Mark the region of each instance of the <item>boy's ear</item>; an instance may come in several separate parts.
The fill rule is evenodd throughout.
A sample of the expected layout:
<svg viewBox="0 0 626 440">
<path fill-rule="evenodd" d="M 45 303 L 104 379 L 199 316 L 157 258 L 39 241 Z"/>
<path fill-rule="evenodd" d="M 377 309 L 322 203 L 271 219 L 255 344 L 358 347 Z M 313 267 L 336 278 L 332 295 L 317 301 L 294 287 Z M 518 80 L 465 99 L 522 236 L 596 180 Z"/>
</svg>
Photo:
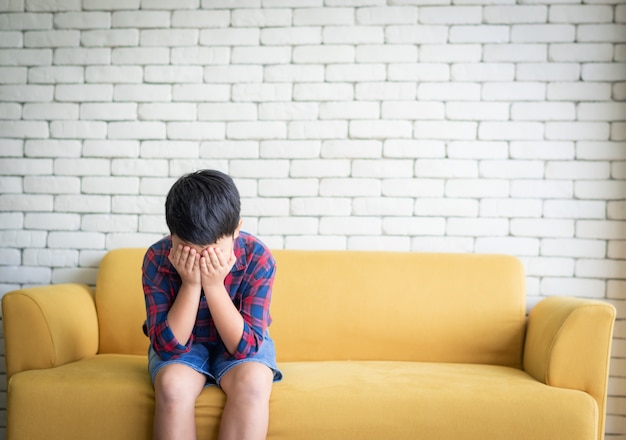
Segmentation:
<svg viewBox="0 0 626 440">
<path fill-rule="evenodd" d="M 237 227 L 234 233 L 233 238 L 237 238 L 241 229 L 243 222 L 243 221 L 244 220 L 240 219 Z"/>
</svg>

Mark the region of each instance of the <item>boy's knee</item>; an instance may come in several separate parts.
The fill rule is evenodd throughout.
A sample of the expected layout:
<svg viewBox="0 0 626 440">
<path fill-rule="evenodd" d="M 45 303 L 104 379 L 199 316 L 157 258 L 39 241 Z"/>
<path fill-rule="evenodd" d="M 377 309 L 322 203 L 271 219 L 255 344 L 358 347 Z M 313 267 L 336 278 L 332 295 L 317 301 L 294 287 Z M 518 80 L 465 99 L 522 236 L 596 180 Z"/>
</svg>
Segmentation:
<svg viewBox="0 0 626 440">
<path fill-rule="evenodd" d="M 262 364 L 253 362 L 248 362 L 237 365 L 224 375 L 220 383 L 221 387 L 229 398 L 234 397 L 242 398 L 261 401 L 269 401 L 273 380 L 273 373 L 270 368 Z"/>
<path fill-rule="evenodd" d="M 202 389 L 206 380 L 203 375 L 186 366 L 177 364 L 172 364 L 161 369 L 156 375 L 154 385 L 156 398 L 164 403 L 177 404 L 186 403 L 194 403 Z"/>
</svg>

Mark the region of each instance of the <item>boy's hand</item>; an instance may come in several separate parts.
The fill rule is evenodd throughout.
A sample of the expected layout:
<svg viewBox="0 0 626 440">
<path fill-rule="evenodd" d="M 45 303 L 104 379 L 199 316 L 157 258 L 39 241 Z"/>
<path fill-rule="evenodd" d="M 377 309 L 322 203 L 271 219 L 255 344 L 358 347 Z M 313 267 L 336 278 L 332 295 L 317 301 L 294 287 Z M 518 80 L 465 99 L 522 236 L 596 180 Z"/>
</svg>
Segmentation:
<svg viewBox="0 0 626 440">
<path fill-rule="evenodd" d="M 200 259 L 200 255 L 192 247 L 180 245 L 175 249 L 171 248 L 168 258 L 180 276 L 183 283 L 190 285 L 201 286 L 201 276 L 199 263 Z"/>
<path fill-rule="evenodd" d="M 203 250 L 200 256 L 200 264 L 201 280 L 205 293 L 215 287 L 224 287 L 224 280 L 237 260 L 233 250 L 229 256 L 226 256 L 219 247 L 210 247 L 207 249 Z"/>
</svg>

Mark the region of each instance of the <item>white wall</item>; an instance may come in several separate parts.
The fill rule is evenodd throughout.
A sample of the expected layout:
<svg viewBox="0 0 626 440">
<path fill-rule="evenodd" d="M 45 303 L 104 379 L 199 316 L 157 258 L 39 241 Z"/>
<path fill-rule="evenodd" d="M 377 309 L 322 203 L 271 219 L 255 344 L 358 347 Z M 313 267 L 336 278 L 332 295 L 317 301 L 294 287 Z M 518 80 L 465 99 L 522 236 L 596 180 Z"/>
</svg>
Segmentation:
<svg viewBox="0 0 626 440">
<path fill-rule="evenodd" d="M 607 300 L 619 308 L 613 351 L 607 433 L 626 438 L 626 27 L 626 4 L 620 0 L 527 0 L 348 0 L 253 0 L 231 1 L 185 0 L 0 0 L 0 293 L 22 286 L 68 282 L 93 283 L 100 258 L 108 248 L 148 245 L 166 232 L 162 211 L 165 192 L 180 174 L 208 166 L 233 175 L 242 193 L 245 228 L 276 248 L 374 249 L 408 251 L 497 252 L 519 255 L 527 269 L 529 305 L 546 295 L 563 294 Z"/>
</svg>

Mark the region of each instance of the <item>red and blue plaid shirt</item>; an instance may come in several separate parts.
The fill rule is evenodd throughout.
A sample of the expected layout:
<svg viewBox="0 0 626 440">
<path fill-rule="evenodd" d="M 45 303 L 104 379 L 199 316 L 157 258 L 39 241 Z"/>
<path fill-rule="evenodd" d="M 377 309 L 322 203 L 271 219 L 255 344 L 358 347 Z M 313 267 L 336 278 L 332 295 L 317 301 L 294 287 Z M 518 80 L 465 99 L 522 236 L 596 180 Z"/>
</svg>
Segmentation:
<svg viewBox="0 0 626 440">
<path fill-rule="evenodd" d="M 210 313 L 204 294 L 201 295 L 195 326 L 189 339 L 184 345 L 176 339 L 168 323 L 167 316 L 181 285 L 180 277 L 168 259 L 172 244 L 170 235 L 151 246 L 145 254 L 142 271 L 142 279 L 147 313 L 146 330 L 155 351 L 164 360 L 175 358 L 188 351 L 192 343 L 203 343 L 209 346 L 222 343 Z M 233 357 L 239 359 L 250 357 L 258 351 L 263 341 L 267 327 L 271 324 L 270 309 L 271 295 L 275 272 L 275 261 L 268 248 L 255 237 L 242 231 L 234 241 L 234 250 L 236 262 L 224 282 L 227 291 L 244 319 L 244 328 L 241 340 Z"/>
</svg>

